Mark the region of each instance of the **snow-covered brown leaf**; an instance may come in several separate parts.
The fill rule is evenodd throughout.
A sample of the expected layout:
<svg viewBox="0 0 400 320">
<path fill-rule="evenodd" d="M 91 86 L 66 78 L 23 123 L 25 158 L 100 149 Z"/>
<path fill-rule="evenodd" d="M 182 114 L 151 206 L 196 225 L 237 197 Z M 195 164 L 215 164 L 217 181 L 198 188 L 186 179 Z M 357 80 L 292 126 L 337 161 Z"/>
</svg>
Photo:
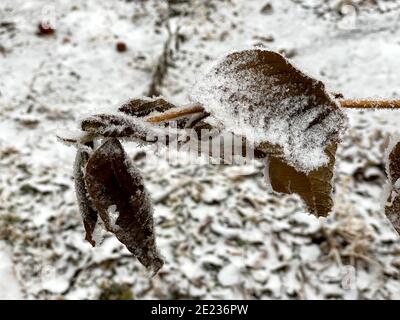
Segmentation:
<svg viewBox="0 0 400 320">
<path fill-rule="evenodd" d="M 138 259 L 146 268 L 150 268 L 155 273 L 162 267 L 163 261 L 157 251 L 153 229 L 153 209 L 146 189 L 140 174 L 128 158 L 120 142 L 114 138 L 109 138 L 92 154 L 87 163 L 84 177 L 87 189 L 103 223 L 108 231 L 112 232 Z"/>
<path fill-rule="evenodd" d="M 326 149 L 326 153 L 330 160 L 328 164 L 308 173 L 301 172 L 278 157 L 269 157 L 266 169 L 272 189 L 277 192 L 288 194 L 297 193 L 304 201 L 311 213 L 320 216 L 326 217 L 331 211 L 333 206 L 332 191 L 333 187 L 332 180 L 334 173 L 335 156 L 337 145 L 333 144 Z"/>
<path fill-rule="evenodd" d="M 93 238 L 93 234 L 98 219 L 98 215 L 87 193 L 84 178 L 84 171 L 90 155 L 89 152 L 91 150 L 89 146 L 84 147 L 82 146 L 78 148 L 75 160 L 74 167 L 74 173 L 75 189 L 79 208 L 80 212 L 83 222 L 86 233 L 85 239 L 94 246 L 97 244 Z"/>
<path fill-rule="evenodd" d="M 143 117 L 148 115 L 153 112 L 163 112 L 167 110 L 175 107 L 176 106 L 160 97 L 155 98 L 140 98 L 132 99 L 122 105 L 118 110 L 132 116 Z"/>
<path fill-rule="evenodd" d="M 98 136 L 120 138 L 124 138 L 129 137 L 137 140 L 141 142 L 156 141 L 156 135 L 150 127 L 146 125 L 146 123 L 142 121 L 138 121 L 137 118 L 122 114 L 98 114 L 86 118 L 81 121 L 81 128 L 84 132 Z"/>
<path fill-rule="evenodd" d="M 400 234 L 400 140 L 389 150 L 388 157 L 388 164 L 387 171 L 389 183 L 390 192 L 385 209 L 385 212 L 388 218 L 391 222 L 398 233 Z"/>
<path fill-rule="evenodd" d="M 275 145 L 282 149 L 283 159 L 298 170 L 304 172 L 308 172 L 329 163 L 329 158 L 324 152 L 328 145 L 338 142 L 340 134 L 346 129 L 347 119 L 334 98 L 326 92 L 324 84 L 306 75 L 292 65 L 288 60 L 278 53 L 259 49 L 255 49 L 231 53 L 216 64 L 195 86 L 191 94 L 192 102 L 201 103 L 212 116 L 207 119 L 216 121 L 221 127 L 238 135 L 244 136 L 256 145 L 265 144 Z"/>
</svg>

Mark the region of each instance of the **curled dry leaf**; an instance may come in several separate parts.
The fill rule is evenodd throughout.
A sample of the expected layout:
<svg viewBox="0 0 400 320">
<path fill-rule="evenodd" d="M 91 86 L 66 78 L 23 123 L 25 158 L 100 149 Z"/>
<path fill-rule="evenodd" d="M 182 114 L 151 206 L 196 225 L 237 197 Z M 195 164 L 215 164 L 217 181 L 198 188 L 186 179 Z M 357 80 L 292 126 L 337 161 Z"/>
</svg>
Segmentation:
<svg viewBox="0 0 400 320">
<path fill-rule="evenodd" d="M 388 158 L 389 162 L 388 166 L 389 172 L 388 172 L 391 182 L 396 183 L 400 178 L 400 140 L 392 149 L 389 154 Z"/>
<path fill-rule="evenodd" d="M 107 137 L 123 138 L 130 137 L 138 140 L 142 142 L 157 142 L 157 133 L 149 126 L 145 123 L 139 121 L 133 117 L 115 114 L 99 114 L 88 117 L 82 120 L 81 125 L 82 130 L 88 133 L 100 136 Z"/>
<path fill-rule="evenodd" d="M 161 98 L 156 98 L 151 100 L 143 98 L 141 99 L 134 99 L 120 107 L 117 113 L 111 114 L 99 114 L 87 117 L 81 121 L 81 130 L 92 137 L 98 136 L 103 137 L 129 138 L 138 140 L 142 142 L 149 142 L 153 143 L 164 139 L 170 132 L 164 131 L 161 129 L 168 127 L 173 120 L 174 124 L 173 129 L 183 129 L 191 128 L 209 114 L 203 112 L 203 108 L 199 106 L 176 107 L 170 103 Z M 76 141 L 65 136 L 62 140 L 67 143 L 72 142 Z M 145 117 L 153 112 L 157 113 L 147 117 Z M 141 110 L 142 106 L 145 109 Z"/>
<path fill-rule="evenodd" d="M 332 191 L 333 186 L 332 182 L 335 160 L 335 156 L 337 145 L 333 144 L 326 149 L 326 153 L 330 160 L 328 164 L 308 173 L 301 172 L 281 159 L 273 156 L 268 157 L 268 173 L 270 184 L 274 191 L 287 194 L 297 193 L 303 199 L 311 213 L 320 216 L 326 217 L 331 211 L 333 206 Z"/>
<path fill-rule="evenodd" d="M 329 159 L 325 154 L 325 150 L 330 144 L 337 143 L 340 135 L 346 129 L 347 119 L 334 98 L 327 93 L 323 83 L 306 75 L 292 65 L 288 60 L 278 53 L 259 49 L 231 53 L 218 63 L 205 75 L 204 79 L 196 84 L 191 94 L 192 102 L 202 104 L 207 112 L 211 115 L 208 119 L 218 123 L 224 129 L 244 137 L 257 146 L 261 144 L 268 144 L 281 148 L 284 160 L 299 171 L 308 172 L 329 163 Z"/>
<path fill-rule="evenodd" d="M 389 150 L 388 157 L 388 165 L 387 170 L 389 187 L 391 192 L 387 200 L 387 203 L 385 209 L 385 213 L 388 218 L 391 222 L 398 233 L 400 234 L 400 140 Z"/>
<path fill-rule="evenodd" d="M 90 157 L 87 164 L 84 178 L 88 192 L 107 230 L 115 234 L 119 241 L 123 243 L 129 251 L 133 253 L 144 266 L 151 269 L 155 273 L 163 266 L 163 261 L 157 251 L 153 229 L 153 210 L 149 196 L 144 186 L 142 178 L 137 170 L 129 160 L 120 142 L 114 138 L 109 138 Z"/>
<path fill-rule="evenodd" d="M 133 99 L 122 105 L 118 110 L 126 114 L 137 117 L 143 117 L 148 115 L 153 112 L 164 112 L 176 106 L 160 97 L 156 98 L 143 98 Z"/>
<path fill-rule="evenodd" d="M 80 146 L 77 151 L 74 166 L 74 177 L 76 194 L 79 208 L 80 212 L 83 222 L 86 233 L 85 239 L 94 246 L 96 245 L 95 241 L 93 238 L 93 234 L 97 221 L 98 217 L 97 212 L 88 196 L 87 191 L 85 186 L 84 175 L 84 170 L 89 158 L 89 152 L 91 151 L 92 143 L 87 146 Z"/>
</svg>

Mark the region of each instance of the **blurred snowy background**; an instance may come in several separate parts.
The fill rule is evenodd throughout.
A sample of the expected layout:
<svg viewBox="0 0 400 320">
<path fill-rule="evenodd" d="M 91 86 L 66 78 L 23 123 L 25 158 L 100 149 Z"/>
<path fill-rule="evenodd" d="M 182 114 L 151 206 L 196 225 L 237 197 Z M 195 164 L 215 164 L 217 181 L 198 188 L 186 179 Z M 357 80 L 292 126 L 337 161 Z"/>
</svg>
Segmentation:
<svg viewBox="0 0 400 320">
<path fill-rule="evenodd" d="M 268 194 L 262 175 L 262 164 L 239 166 L 216 166 L 210 165 L 184 166 L 166 161 L 162 154 L 128 145 L 129 153 L 142 172 L 155 204 L 155 218 L 158 246 L 167 263 L 156 277 L 150 278 L 143 268 L 113 236 L 107 234 L 102 245 L 94 249 L 86 242 L 75 199 L 72 176 L 74 150 L 56 141 L 56 130 L 75 127 L 78 118 L 99 108 L 115 105 L 135 96 L 161 94 L 174 103 L 185 103 L 187 93 L 197 77 L 210 62 L 231 50 L 259 46 L 281 52 L 309 74 L 325 82 L 329 91 L 341 93 L 347 98 L 400 98 L 400 1 L 396 0 L 173 0 L 165 1 L 1 0 L 0 5 L 0 298 L 97 299 L 315 299 L 400 299 L 400 240 L 382 212 L 381 194 L 385 180 L 384 150 L 389 136 L 399 132 L 400 112 L 348 111 L 351 127 L 338 151 L 335 198 L 335 213 L 327 219 L 317 219 L 307 214 L 298 196 L 280 196 Z M 38 25 L 42 20 L 55 29 L 53 33 L 40 32 Z"/>
</svg>

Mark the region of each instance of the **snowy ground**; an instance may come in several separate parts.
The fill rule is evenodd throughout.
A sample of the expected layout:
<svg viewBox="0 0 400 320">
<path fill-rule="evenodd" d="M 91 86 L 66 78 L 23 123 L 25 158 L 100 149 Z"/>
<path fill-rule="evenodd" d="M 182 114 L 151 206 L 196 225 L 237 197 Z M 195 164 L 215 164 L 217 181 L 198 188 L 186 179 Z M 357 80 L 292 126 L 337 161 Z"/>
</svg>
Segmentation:
<svg viewBox="0 0 400 320">
<path fill-rule="evenodd" d="M 97 108 L 117 105 L 126 99 L 148 94 L 153 72 L 168 38 L 168 26 L 173 35 L 169 48 L 173 61 L 158 91 L 174 103 L 184 103 L 188 91 L 204 68 L 213 60 L 233 49 L 261 46 L 282 52 L 308 73 L 325 82 L 329 91 L 342 93 L 346 98 L 371 97 L 400 98 L 400 6 L 398 1 L 353 1 L 354 6 L 340 6 L 347 1 L 251 0 L 168 1 L 143 1 L 21 0 L 0 1 L 0 298 L 97 299 L 117 298 L 304 299 L 400 299 L 400 241 L 381 211 L 380 194 L 385 181 L 384 150 L 389 136 L 399 131 L 400 112 L 348 112 L 351 127 L 338 151 L 335 200 L 337 205 L 335 214 L 322 221 L 308 215 L 298 197 L 269 195 L 263 181 L 261 164 L 241 166 L 183 165 L 168 163 L 162 155 L 129 144 L 129 150 L 143 174 L 155 202 L 155 217 L 159 248 L 167 263 L 157 277 L 150 278 L 141 265 L 112 236 L 106 235 L 103 245 L 93 250 L 85 240 L 73 190 L 72 169 L 74 150 L 56 141 L 56 130 L 74 127 L 77 119 Z M 37 36 L 37 24 L 45 17 L 50 17 L 56 28 L 55 35 Z M 119 40 L 127 44 L 127 52 L 118 52 L 115 45 Z"/>
</svg>

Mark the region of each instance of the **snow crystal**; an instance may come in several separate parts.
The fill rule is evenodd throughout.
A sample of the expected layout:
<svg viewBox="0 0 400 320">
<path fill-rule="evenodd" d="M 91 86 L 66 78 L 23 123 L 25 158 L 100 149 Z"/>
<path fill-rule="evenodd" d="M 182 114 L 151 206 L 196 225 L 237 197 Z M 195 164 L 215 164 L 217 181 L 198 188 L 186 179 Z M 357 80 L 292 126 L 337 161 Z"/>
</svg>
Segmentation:
<svg viewBox="0 0 400 320">
<path fill-rule="evenodd" d="M 92 234 L 92 238 L 94 241 L 96 246 L 98 246 L 102 244 L 104 240 L 106 232 L 105 226 L 101 220 L 102 219 L 98 219 L 93 232 Z"/>
<path fill-rule="evenodd" d="M 114 230 L 114 229 L 119 228 L 116 222 L 119 216 L 119 212 L 117 211 L 117 207 L 116 205 L 112 205 L 108 207 L 107 211 L 109 219 L 109 223 L 110 227 Z"/>
<path fill-rule="evenodd" d="M 222 201 L 228 197 L 228 186 L 215 185 L 213 188 L 207 188 L 203 191 L 201 195 L 202 199 L 205 203 L 211 204 L 214 203 L 218 203 Z"/>
<path fill-rule="evenodd" d="M 250 50 L 240 52 L 240 58 L 235 60 L 229 56 L 216 63 L 203 78 L 192 90 L 190 97 L 191 101 L 201 103 L 220 127 L 240 135 L 244 135 L 252 143 L 256 144 L 266 142 L 282 147 L 285 159 L 303 171 L 309 171 L 327 163 L 328 159 L 324 152 L 327 144 L 335 140 L 343 132 L 347 120 L 345 116 L 340 110 L 338 105 L 321 87 L 321 92 L 326 95 L 322 98 L 313 93 L 307 95 L 306 89 L 295 83 L 282 81 L 281 74 L 266 76 L 263 70 L 256 70 L 245 65 L 254 64 L 259 65 L 259 54 L 263 50 Z M 310 81 L 312 87 L 319 89 L 322 83 L 302 75 Z M 266 69 L 275 73 L 274 69 L 266 64 Z"/>
<path fill-rule="evenodd" d="M 114 113 L 102 114 L 98 114 L 87 118 L 83 120 L 83 123 L 95 123 L 96 125 L 93 129 L 89 124 L 87 131 L 96 133 L 105 136 L 116 136 L 137 138 L 141 142 L 149 140 L 153 140 L 155 136 L 160 135 L 161 131 L 151 126 L 151 125 L 140 119 L 120 112 L 112 112 Z"/>
<path fill-rule="evenodd" d="M 41 286 L 43 290 L 46 290 L 51 291 L 57 293 L 61 293 L 67 289 L 69 284 L 69 280 L 58 276 L 55 272 L 56 272 L 54 268 L 49 268 L 49 267 L 42 270 L 41 279 Z"/>
<path fill-rule="evenodd" d="M 240 270 L 237 266 L 233 264 L 229 264 L 221 269 L 219 272 L 218 277 L 218 281 L 224 286 L 230 286 L 238 284 L 240 281 L 241 275 Z"/>
<path fill-rule="evenodd" d="M 299 255 L 300 255 L 303 261 L 316 261 L 320 255 L 320 248 L 316 245 L 310 245 L 308 246 L 304 246 L 300 247 L 299 251 Z"/>
<path fill-rule="evenodd" d="M 260 283 L 264 283 L 268 280 L 269 276 L 269 273 L 265 272 L 265 270 L 254 270 L 252 273 L 254 280 Z"/>
</svg>

